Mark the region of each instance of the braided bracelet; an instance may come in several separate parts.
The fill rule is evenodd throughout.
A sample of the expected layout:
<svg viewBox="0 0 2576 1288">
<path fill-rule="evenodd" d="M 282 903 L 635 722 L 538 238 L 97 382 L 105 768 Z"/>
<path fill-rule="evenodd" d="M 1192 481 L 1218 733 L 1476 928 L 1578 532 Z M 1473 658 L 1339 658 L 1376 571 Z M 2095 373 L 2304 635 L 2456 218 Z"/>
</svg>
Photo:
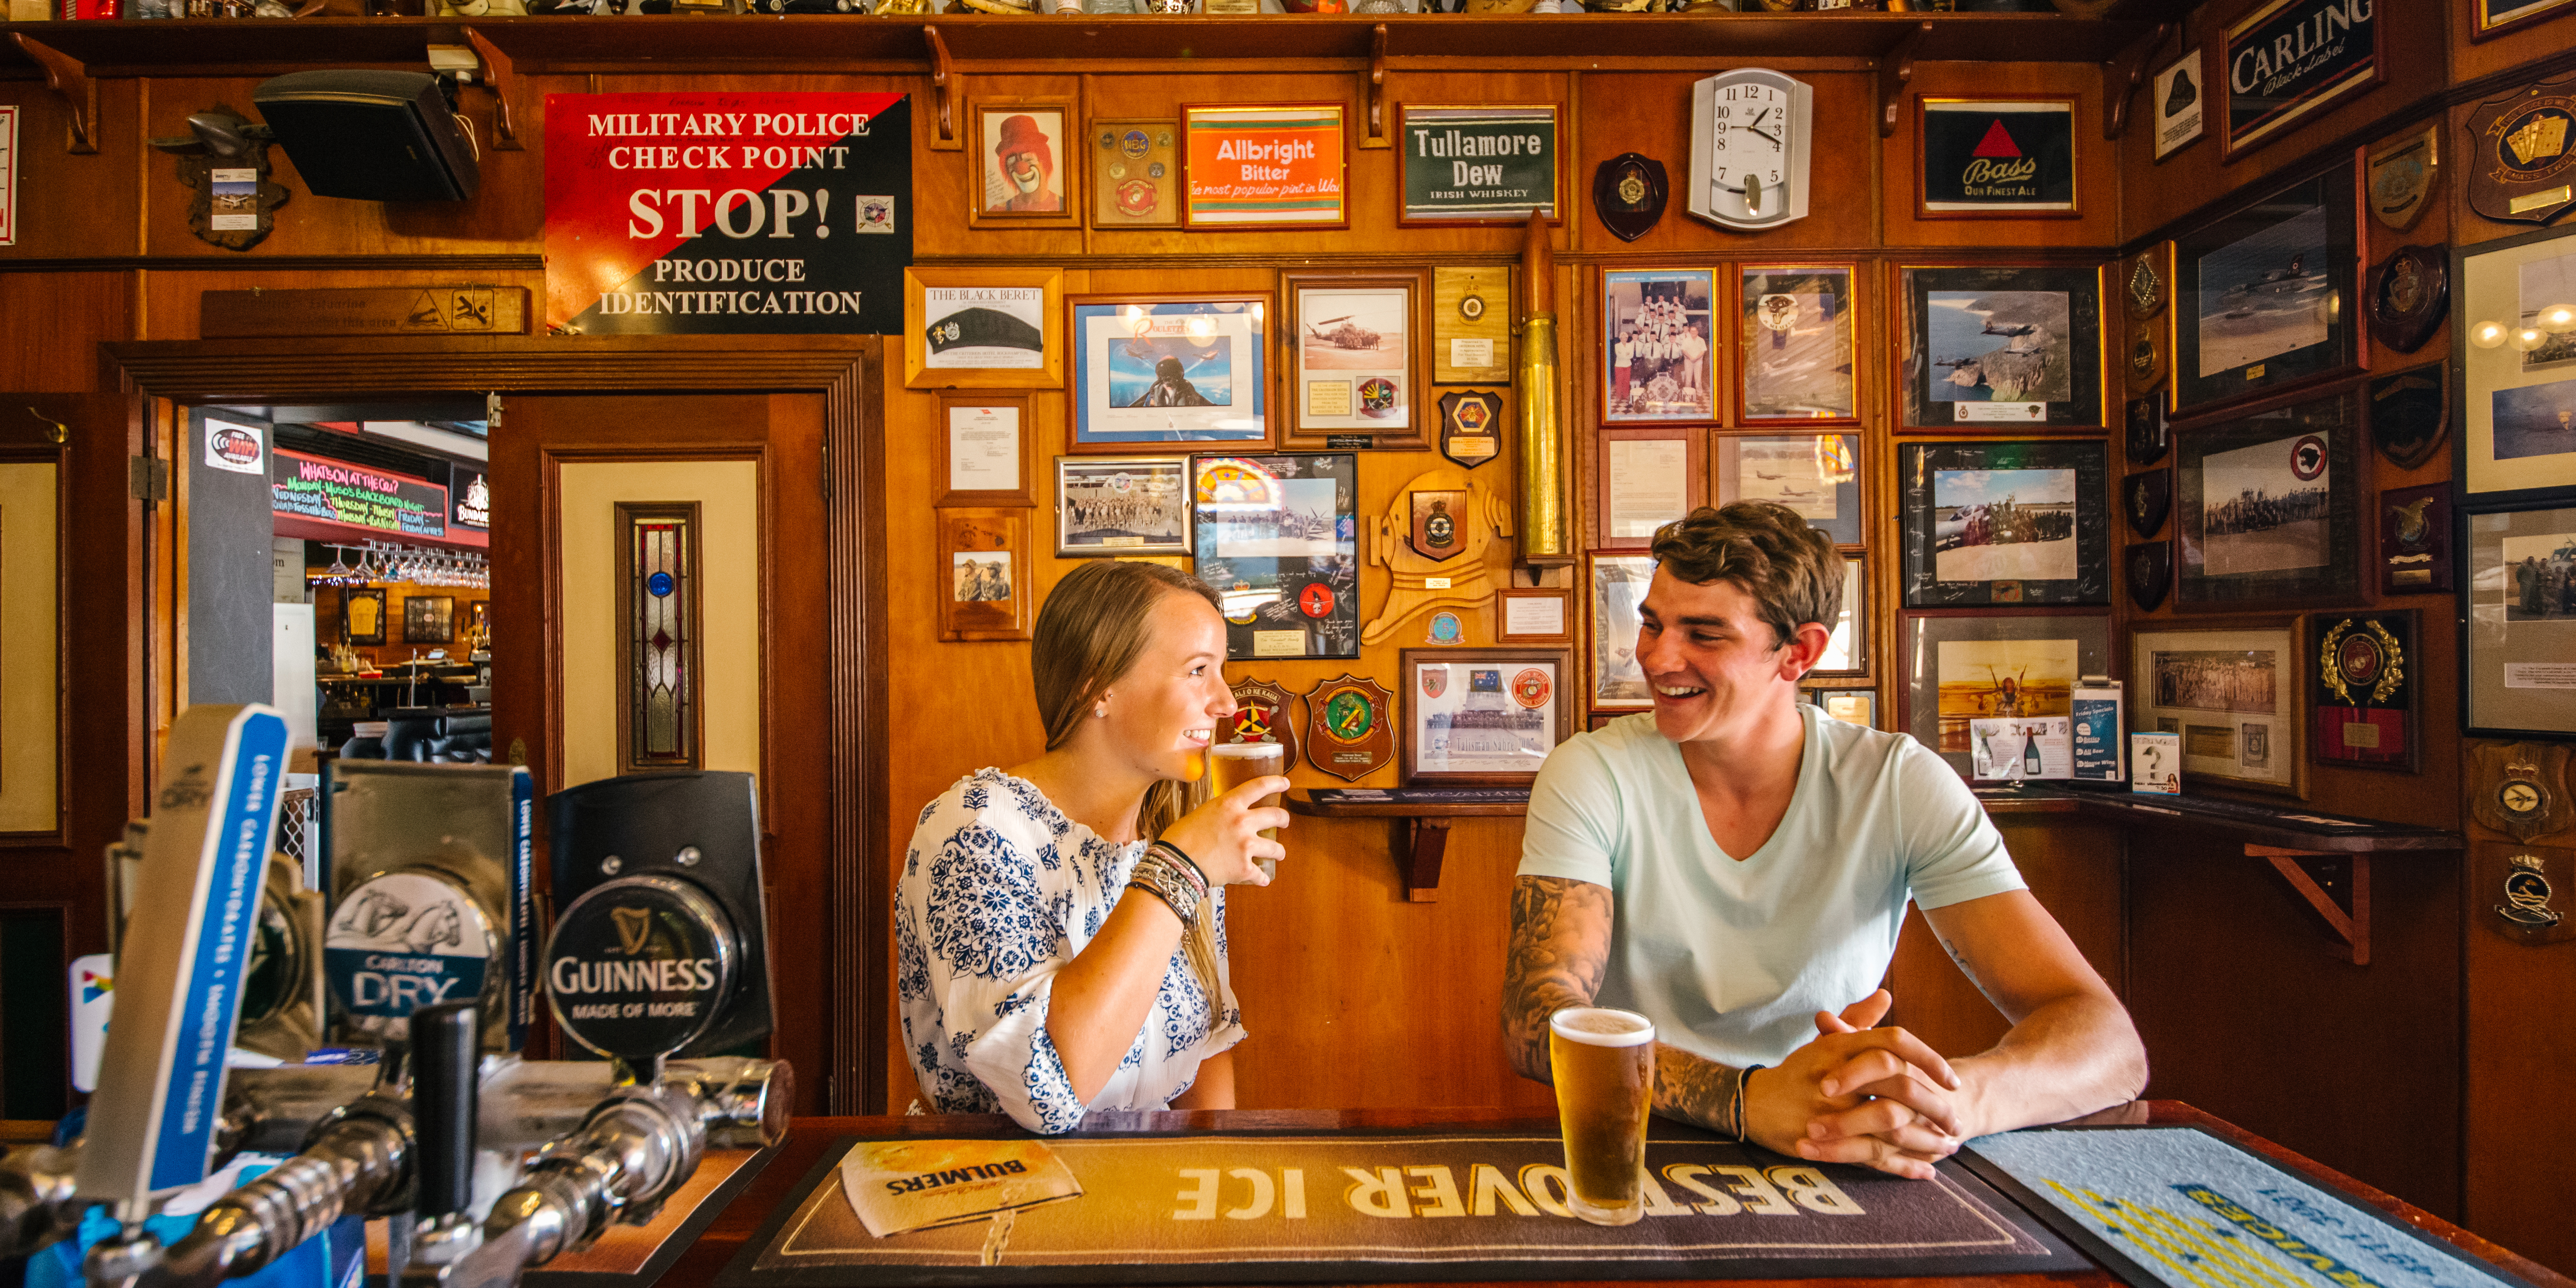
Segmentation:
<svg viewBox="0 0 2576 1288">
<path fill-rule="evenodd" d="M 1150 848 L 1138 861 L 1127 887 L 1142 890 L 1164 901 L 1187 927 L 1194 924 L 1205 891 L 1192 880 L 1195 875 L 1156 850 Z"/>
<path fill-rule="evenodd" d="M 1751 1073 L 1767 1066 L 1754 1064 L 1741 1067 L 1736 1072 L 1730 1106 L 1731 1135 L 1738 1142 L 1749 1142 L 1747 1114 L 1747 1092 Z"/>
</svg>

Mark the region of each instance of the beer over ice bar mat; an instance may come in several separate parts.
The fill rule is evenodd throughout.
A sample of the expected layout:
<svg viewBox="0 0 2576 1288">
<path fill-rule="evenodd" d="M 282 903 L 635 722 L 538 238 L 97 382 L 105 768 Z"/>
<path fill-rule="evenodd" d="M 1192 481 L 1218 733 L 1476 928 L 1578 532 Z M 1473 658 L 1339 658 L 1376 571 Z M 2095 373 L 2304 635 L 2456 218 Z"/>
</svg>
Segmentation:
<svg viewBox="0 0 2576 1288">
<path fill-rule="evenodd" d="M 1946 1162 L 1935 1182 L 1910 1182 L 1851 1167 L 1810 1164 L 1657 1125 L 1648 1153 L 1648 1216 L 1624 1228 L 1595 1227 L 1565 1214 L 1561 1143 L 1552 1133 L 1237 1134 L 837 1142 L 716 1281 L 720 1288 L 838 1288 L 842 1285 L 1066 1283 L 1258 1283 L 1368 1280 L 1786 1278 L 2074 1271 L 2091 1268 L 2071 1247 L 1964 1170 Z M 855 1174 L 876 1224 L 903 1232 L 872 1236 L 850 1194 Z M 980 1199 L 929 1193 L 973 1188 Z"/>
</svg>

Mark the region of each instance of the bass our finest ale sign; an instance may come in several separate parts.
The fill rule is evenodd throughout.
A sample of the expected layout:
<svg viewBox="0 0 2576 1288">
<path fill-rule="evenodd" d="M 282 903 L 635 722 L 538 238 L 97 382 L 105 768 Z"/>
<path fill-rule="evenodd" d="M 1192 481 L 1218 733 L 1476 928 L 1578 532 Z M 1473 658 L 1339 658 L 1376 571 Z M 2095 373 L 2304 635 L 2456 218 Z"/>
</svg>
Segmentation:
<svg viewBox="0 0 2576 1288">
<path fill-rule="evenodd" d="M 2229 157 L 2275 137 L 2334 103 L 2376 85 L 2382 76 L 2375 0 L 2273 0 L 2230 27 L 2225 40 L 2223 137 Z"/>
</svg>

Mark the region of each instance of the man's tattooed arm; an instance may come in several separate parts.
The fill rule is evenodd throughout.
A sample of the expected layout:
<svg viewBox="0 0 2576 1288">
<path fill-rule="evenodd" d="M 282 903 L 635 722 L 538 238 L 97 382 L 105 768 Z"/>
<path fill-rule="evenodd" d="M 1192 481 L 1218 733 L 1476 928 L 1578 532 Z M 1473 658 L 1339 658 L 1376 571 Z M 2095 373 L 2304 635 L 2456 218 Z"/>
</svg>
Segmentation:
<svg viewBox="0 0 2576 1288">
<path fill-rule="evenodd" d="M 1652 1108 L 1656 1114 L 1729 1134 L 1739 1127 L 1733 1100 L 1737 1092 L 1735 1069 L 1658 1041 L 1655 1056 Z"/>
<path fill-rule="evenodd" d="M 1563 1007 L 1591 1005 L 1605 973 L 1612 929 L 1612 895 L 1605 886 L 1566 878 L 1517 876 L 1511 906 L 1512 921 L 1502 1002 L 1502 1020 L 1507 1051 L 1521 1076 L 1550 1083 L 1549 1016 Z"/>
</svg>

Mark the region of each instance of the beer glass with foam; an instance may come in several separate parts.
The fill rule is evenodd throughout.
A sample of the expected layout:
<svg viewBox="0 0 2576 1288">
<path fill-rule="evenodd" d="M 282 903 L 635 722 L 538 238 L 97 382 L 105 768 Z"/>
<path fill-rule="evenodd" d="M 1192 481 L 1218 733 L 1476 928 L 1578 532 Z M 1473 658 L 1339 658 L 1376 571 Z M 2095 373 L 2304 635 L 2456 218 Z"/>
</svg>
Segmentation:
<svg viewBox="0 0 2576 1288">
<path fill-rule="evenodd" d="M 1651 1105 L 1655 1029 L 1650 1019 L 1632 1012 L 1605 1008 L 1581 1007 L 1557 1011 L 1550 1019 L 1550 1058 L 1569 1182 L 1569 1207 L 1579 1218 L 1598 1225 L 1618 1226 L 1633 1223 L 1643 1215 L 1646 1127 Z"/>
<path fill-rule="evenodd" d="M 1286 775 L 1284 745 L 1273 742 L 1236 742 L 1212 745 L 1208 750 L 1210 794 L 1220 796 L 1247 782 L 1263 777 Z M 1274 792 L 1254 804 L 1256 808 L 1274 807 L 1280 804 L 1281 796 Z M 1276 859 L 1258 860 L 1266 878 L 1275 878 Z M 1265 839 L 1276 840 L 1276 829 L 1262 829 L 1260 835 Z"/>
</svg>

